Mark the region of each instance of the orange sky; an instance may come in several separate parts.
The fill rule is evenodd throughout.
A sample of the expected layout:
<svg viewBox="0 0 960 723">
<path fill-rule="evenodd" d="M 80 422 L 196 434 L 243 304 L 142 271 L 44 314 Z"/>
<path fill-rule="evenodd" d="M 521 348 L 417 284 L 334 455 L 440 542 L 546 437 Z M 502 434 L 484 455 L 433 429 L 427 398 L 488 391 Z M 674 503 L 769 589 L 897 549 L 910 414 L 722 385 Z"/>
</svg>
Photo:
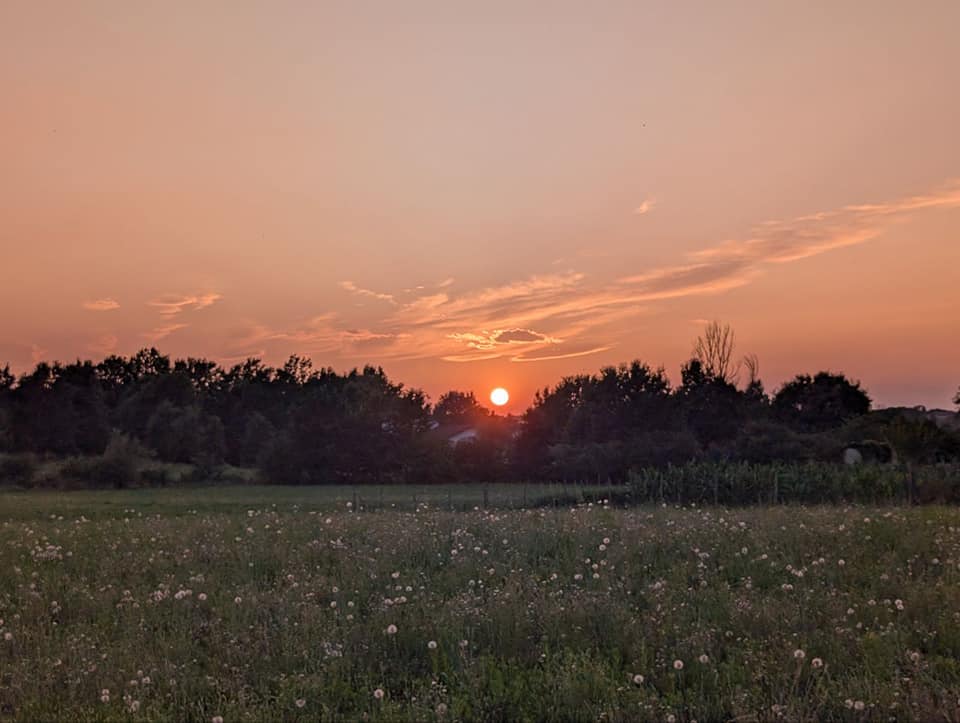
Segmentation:
<svg viewBox="0 0 960 723">
<path fill-rule="evenodd" d="M 55 2 L 7 0 L 0 7 L 0 358 L 22 372 L 38 358 L 100 357 L 153 344 L 173 355 L 204 355 L 227 363 L 255 354 L 277 364 L 294 351 L 341 369 L 371 361 L 435 398 L 445 389 L 511 389 L 510 411 L 522 411 L 536 389 L 568 374 L 638 357 L 666 368 L 675 381 L 704 319 L 722 319 L 736 327 L 741 352 L 756 352 L 769 390 L 793 374 L 827 368 L 861 379 L 877 403 L 947 406 L 960 381 L 960 98 L 958 91 L 960 2 L 708 2 L 403 2 L 203 3 Z"/>
</svg>

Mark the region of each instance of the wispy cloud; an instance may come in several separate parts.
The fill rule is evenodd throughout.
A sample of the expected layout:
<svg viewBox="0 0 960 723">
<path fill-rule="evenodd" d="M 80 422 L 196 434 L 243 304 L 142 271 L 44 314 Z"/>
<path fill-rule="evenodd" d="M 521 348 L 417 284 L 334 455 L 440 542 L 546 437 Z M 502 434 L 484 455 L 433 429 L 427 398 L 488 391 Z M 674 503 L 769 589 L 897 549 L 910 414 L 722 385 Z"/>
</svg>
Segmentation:
<svg viewBox="0 0 960 723">
<path fill-rule="evenodd" d="M 255 323 L 236 333 L 230 344 L 238 357 L 246 358 L 248 354 L 239 352 L 245 349 L 265 349 L 280 342 L 287 350 L 293 344 L 301 353 L 337 353 L 345 357 L 360 356 L 375 348 L 379 355 L 409 335 L 398 331 L 376 331 L 365 328 L 352 327 L 341 324 L 336 314 L 327 313 L 312 317 L 293 327 L 276 329 Z"/>
<path fill-rule="evenodd" d="M 174 316 L 186 311 L 193 311 L 206 308 L 223 298 L 221 294 L 212 292 L 196 295 L 177 295 L 173 294 L 162 296 L 148 302 L 148 305 L 159 309 L 159 313 L 164 316 Z"/>
<path fill-rule="evenodd" d="M 88 343 L 87 349 L 99 355 L 104 356 L 108 355 L 114 352 L 118 344 L 118 339 L 116 335 L 112 334 L 104 334 L 97 337 Z"/>
<path fill-rule="evenodd" d="M 111 298 L 100 298 L 102 299 L 91 300 L 83 302 L 82 307 L 87 310 L 94 311 L 108 311 L 120 308 L 120 304 L 115 300 Z"/>
<path fill-rule="evenodd" d="M 395 297 L 391 294 L 378 292 L 357 286 L 354 282 L 347 280 L 340 283 L 341 288 L 353 294 L 387 302 L 391 304 L 396 304 Z"/>
<path fill-rule="evenodd" d="M 567 353 L 546 355 L 542 356 L 534 356 L 520 355 L 512 357 L 510 361 L 517 362 L 532 362 L 554 360 L 580 357 L 603 352 L 612 348 L 612 345 L 605 345 L 581 351 Z"/>
<path fill-rule="evenodd" d="M 499 346 L 513 344 L 560 344 L 562 340 L 528 329 L 514 328 L 512 329 L 500 329 L 475 333 L 468 332 L 447 334 L 447 338 L 463 343 L 470 348 L 487 351 L 495 349 Z"/>
<path fill-rule="evenodd" d="M 653 210 L 657 203 L 655 199 L 651 198 L 647 198 L 640 203 L 633 211 L 634 215 L 644 215 Z"/>
<path fill-rule="evenodd" d="M 877 204 L 849 205 L 836 210 L 760 224 L 749 238 L 724 242 L 689 254 L 687 263 L 658 269 L 647 273 L 620 278 L 620 283 L 641 288 L 653 299 L 722 291 L 746 284 L 770 265 L 794 262 L 837 249 L 863 244 L 876 238 L 892 224 L 903 219 L 913 212 L 926 209 L 960 207 L 960 183 L 954 181 L 935 192 Z"/>
<path fill-rule="evenodd" d="M 852 205 L 826 212 L 760 224 L 748 238 L 718 243 L 689 254 L 681 263 L 658 267 L 605 282 L 574 272 L 538 276 L 456 296 L 443 292 L 427 294 L 399 307 L 386 321 L 388 326 L 412 331 L 415 347 L 407 352 L 455 361 L 477 361 L 502 356 L 518 361 L 533 361 L 606 351 L 612 340 L 602 338 L 602 328 L 642 312 L 648 305 L 670 299 L 722 293 L 748 284 L 773 265 L 793 262 L 837 249 L 868 242 L 910 214 L 925 209 L 960 207 L 960 183 L 951 183 L 934 192 L 878 204 Z M 521 354 L 513 354 L 491 330 L 534 330 L 545 337 L 517 336 L 531 345 Z M 545 351 L 545 347 L 564 339 L 578 344 L 596 342 L 587 350 Z M 649 211 L 655 203 L 650 198 L 637 211 Z M 452 351 L 451 342 L 467 351 Z"/>
<path fill-rule="evenodd" d="M 142 336 L 149 340 L 151 343 L 155 343 L 182 329 L 187 328 L 189 325 L 185 323 L 173 323 L 157 327 L 149 331 L 143 333 Z"/>
<path fill-rule="evenodd" d="M 237 339 L 236 350 L 259 349 L 273 342 L 295 343 L 303 350 L 359 357 L 374 350 L 379 359 L 439 358 L 450 362 L 465 363 L 501 358 L 520 363 L 581 357 L 608 351 L 622 333 L 624 320 L 637 317 L 665 300 L 722 293 L 745 285 L 772 268 L 834 250 L 870 242 L 893 224 L 925 209 L 960 207 L 960 184 L 954 183 L 931 193 L 883 203 L 850 205 L 831 211 L 760 224 L 745 238 L 722 241 L 695 251 L 673 263 L 608 279 L 592 277 L 575 270 L 520 278 L 501 285 L 463 291 L 453 290 L 451 281 L 408 289 L 396 297 L 342 282 L 341 287 L 354 294 L 389 302 L 391 308 L 378 318 L 367 315 L 363 326 L 346 323 L 332 314 L 318 316 L 286 330 L 254 329 L 254 333 Z M 654 206 L 650 198 L 644 213 Z"/>
</svg>

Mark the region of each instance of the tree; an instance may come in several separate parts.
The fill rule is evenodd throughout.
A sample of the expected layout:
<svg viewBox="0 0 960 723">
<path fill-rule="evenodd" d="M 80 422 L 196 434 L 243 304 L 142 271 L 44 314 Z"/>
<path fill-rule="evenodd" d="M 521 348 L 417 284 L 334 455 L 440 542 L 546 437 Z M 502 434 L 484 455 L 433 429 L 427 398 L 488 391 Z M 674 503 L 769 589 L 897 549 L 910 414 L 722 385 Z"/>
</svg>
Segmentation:
<svg viewBox="0 0 960 723">
<path fill-rule="evenodd" d="M 14 448 L 23 451 L 47 452 L 62 455 L 102 453 L 109 439 L 108 410 L 93 363 L 78 361 L 67 366 L 39 362 L 32 372 L 21 377 L 16 388 L 10 392 L 10 423 Z"/>
<path fill-rule="evenodd" d="M 775 395 L 772 403 L 774 411 L 782 420 L 803 431 L 824 431 L 840 427 L 845 421 L 869 413 L 871 406 L 871 399 L 858 383 L 850 381 L 843 375 L 822 371 L 812 377 L 808 375 L 798 375 L 792 381 L 785 383 Z"/>
<path fill-rule="evenodd" d="M 691 430 L 703 446 L 721 445 L 733 439 L 742 425 L 745 415 L 744 396 L 733 383 L 722 376 L 717 376 L 709 372 L 698 358 L 693 358 L 681 369 L 682 384 L 677 391 L 677 400 L 680 402 L 687 428 Z"/>
<path fill-rule="evenodd" d="M 0 368 L 0 394 L 11 390 L 16 380 L 14 375 L 10 370 L 9 364 L 6 364 L 4 367 Z"/>
<path fill-rule="evenodd" d="M 301 357 L 297 355 L 291 355 L 281 369 L 277 370 L 276 375 L 276 380 L 283 384 L 295 386 L 304 386 L 317 376 L 313 369 L 312 362 L 309 358 Z"/>
<path fill-rule="evenodd" d="M 957 439 L 928 419 L 908 419 L 901 414 L 886 429 L 886 441 L 895 450 L 897 458 L 905 467 L 905 489 L 909 503 L 916 501 L 918 490 L 915 478 L 915 466 L 939 461 L 957 454 Z"/>
<path fill-rule="evenodd" d="M 486 411 L 479 404 L 473 392 L 454 391 L 445 392 L 439 399 L 433 410 L 433 416 L 436 421 L 443 423 L 468 423 L 486 415 Z"/>
<path fill-rule="evenodd" d="M 222 423 L 217 416 L 205 414 L 196 406 L 176 407 L 167 400 L 163 400 L 150 417 L 146 427 L 146 440 L 148 445 L 154 449 L 162 460 L 177 463 L 191 463 L 209 467 L 222 462 L 224 451 L 224 436 Z"/>
<path fill-rule="evenodd" d="M 953 399 L 953 403 L 959 407 L 960 407 L 960 389 L 959 387 L 956 395 L 955 395 Z"/>
<path fill-rule="evenodd" d="M 198 393 L 209 393 L 214 391 L 222 385 L 224 377 L 223 371 L 214 361 L 198 358 L 189 357 L 185 360 L 175 360 L 173 373 L 182 375 L 189 379 L 192 387 Z"/>
<path fill-rule="evenodd" d="M 0 451 L 12 449 L 13 445 L 12 414 L 9 408 L 15 377 L 10 371 L 9 364 L 0 369 Z"/>
<path fill-rule="evenodd" d="M 739 374 L 740 363 L 734 363 L 735 333 L 728 323 L 721 325 L 717 320 L 707 324 L 703 333 L 696 340 L 692 355 L 700 364 L 704 373 L 708 377 L 735 385 Z"/>
</svg>

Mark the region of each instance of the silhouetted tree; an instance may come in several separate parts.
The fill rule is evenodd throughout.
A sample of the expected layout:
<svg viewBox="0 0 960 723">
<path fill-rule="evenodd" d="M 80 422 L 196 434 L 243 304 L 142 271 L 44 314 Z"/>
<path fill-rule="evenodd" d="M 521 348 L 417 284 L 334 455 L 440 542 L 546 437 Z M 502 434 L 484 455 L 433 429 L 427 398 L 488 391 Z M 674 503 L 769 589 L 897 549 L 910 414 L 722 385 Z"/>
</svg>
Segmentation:
<svg viewBox="0 0 960 723">
<path fill-rule="evenodd" d="M 468 423 L 486 415 L 486 411 L 479 404 L 473 392 L 450 391 L 441 395 L 433 410 L 434 419 L 442 423 Z"/>
<path fill-rule="evenodd" d="M 867 414 L 871 402 L 859 384 L 826 372 L 791 380 L 770 400 L 763 388 L 756 356 L 741 361 L 750 376 L 742 390 L 736 387 L 732 330 L 714 323 L 699 342 L 697 355 L 681 368 L 681 383 L 673 389 L 665 372 L 638 361 L 561 379 L 554 387 L 540 390 L 521 420 L 489 413 L 470 392 L 448 392 L 431 410 L 422 392 L 391 381 L 380 367 L 369 366 L 340 373 L 294 354 L 277 370 L 252 357 L 226 370 L 211 360 L 191 357 L 173 360 L 150 347 L 128 357 L 113 354 L 96 364 L 79 360 L 70 364 L 41 362 L 17 379 L 5 365 L 0 371 L 0 461 L 15 472 L 6 478 L 27 481 L 39 467 L 34 454 L 69 457 L 60 465 L 76 479 L 95 484 L 128 484 L 136 474 L 146 481 L 166 479 L 168 470 L 141 464 L 145 455 L 194 466 L 193 478 L 204 479 L 220 462 L 259 467 L 264 480 L 293 484 L 534 479 L 621 481 L 638 468 L 716 459 L 761 462 L 839 459 L 843 444 L 886 438 L 911 465 L 960 458 L 960 439 L 927 423 L 911 429 L 892 427 L 894 418 L 884 413 Z M 473 426 L 478 438 L 452 446 L 432 421 Z"/>
<path fill-rule="evenodd" d="M 772 406 L 779 418 L 798 429 L 806 431 L 823 431 L 841 426 L 847 420 L 870 412 L 871 400 L 858 382 L 852 382 L 843 375 L 820 371 L 815 376 L 801 375 L 783 385 L 773 398 Z"/>
<path fill-rule="evenodd" d="M 703 372 L 707 377 L 731 384 L 736 384 L 741 364 L 734 362 L 735 334 L 729 324 L 721 325 L 717 320 L 707 324 L 702 334 L 696 339 L 692 356 L 699 362 Z"/>
<path fill-rule="evenodd" d="M 208 467 L 218 463 L 223 459 L 225 443 L 222 423 L 218 417 L 206 414 L 198 406 L 178 407 L 166 400 L 162 400 L 149 419 L 146 429 L 145 440 L 148 445 L 157 452 L 160 459 L 170 462 L 199 464 Z"/>
<path fill-rule="evenodd" d="M 721 445 L 733 439 L 743 424 L 746 414 L 743 394 L 724 376 L 710 372 L 699 359 L 693 358 L 681 370 L 682 382 L 676 393 L 682 407 L 687 428 L 691 430 L 703 447 Z"/>
<path fill-rule="evenodd" d="M 909 419 L 900 414 L 887 428 L 885 434 L 886 440 L 896 453 L 898 461 L 903 464 L 905 473 L 905 488 L 908 501 L 912 502 L 916 501 L 918 490 L 915 477 L 915 469 L 917 465 L 940 461 L 953 456 L 960 452 L 957 438 L 939 427 L 932 421 L 925 419 Z"/>
</svg>

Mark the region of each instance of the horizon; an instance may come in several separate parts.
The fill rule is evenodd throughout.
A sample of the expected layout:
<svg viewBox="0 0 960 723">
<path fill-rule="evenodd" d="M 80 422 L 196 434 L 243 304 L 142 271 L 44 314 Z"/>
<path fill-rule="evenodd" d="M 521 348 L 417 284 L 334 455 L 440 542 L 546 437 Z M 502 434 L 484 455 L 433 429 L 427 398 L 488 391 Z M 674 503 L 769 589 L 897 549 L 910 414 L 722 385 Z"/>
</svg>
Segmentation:
<svg viewBox="0 0 960 723">
<path fill-rule="evenodd" d="M 520 417 L 534 404 L 534 398 L 522 405 L 515 402 L 511 393 L 506 403 L 494 404 L 489 394 L 501 388 L 492 388 L 488 390 L 468 388 L 444 390 L 433 396 L 420 387 L 409 384 L 391 374 L 382 365 L 367 361 L 352 367 L 336 368 L 325 365 L 312 365 L 313 371 L 329 369 L 337 374 L 346 375 L 352 372 L 359 372 L 368 367 L 382 370 L 391 383 L 400 385 L 403 389 L 423 392 L 429 405 L 433 407 L 445 392 L 456 392 L 473 394 L 480 407 L 495 416 Z M 806 374 L 812 377 L 821 372 L 844 376 L 870 396 L 872 410 L 922 407 L 928 411 L 956 411 L 958 391 L 947 407 L 931 407 L 921 404 L 880 404 L 870 395 L 870 391 L 859 379 L 847 377 L 842 371 L 831 369 L 819 369 L 809 372 L 799 372 L 775 386 L 769 388 L 761 377 L 757 379 L 764 384 L 764 392 L 772 399 L 784 384 Z M 65 365 L 80 363 L 91 363 L 95 366 L 108 357 L 97 359 L 79 357 L 70 362 L 57 359 L 41 359 L 30 367 L 18 372 L 12 366 L 8 367 L 17 379 L 34 370 L 41 363 Z M 553 390 L 564 378 L 581 374 L 596 376 L 603 368 L 586 370 L 557 379 L 534 390 L 534 394 Z M 162 349 L 144 347 L 136 352 L 153 350 L 169 359 L 171 373 L 175 362 L 185 360 L 193 355 L 179 356 L 164 354 Z M 661 366 L 649 364 L 650 370 L 662 371 L 670 384 L 670 392 L 676 392 L 681 383 L 671 378 L 669 370 Z M 734 372 L 735 377 L 733 385 L 742 391 L 746 386 L 740 378 L 742 364 L 738 363 Z M 282 363 L 274 365 L 260 359 L 252 357 L 242 361 L 254 360 L 263 362 L 274 371 L 280 370 Z M 628 366 L 635 361 L 645 364 L 644 360 L 629 360 L 609 365 L 615 367 Z M 224 365 L 217 360 L 207 360 L 216 362 L 225 373 L 234 365 Z M 0 360 L 0 370 L 4 369 L 4 364 Z M 121 355 L 125 359 L 133 355 Z M 312 364 L 313 360 L 304 356 Z M 694 360 L 692 355 L 687 361 Z"/>
<path fill-rule="evenodd" d="M 859 381 L 877 406 L 952 408 L 960 377 L 960 143 L 960 95 L 952 91 L 960 61 L 960 4 L 933 1 L 921 12 L 893 1 L 861 7 L 702 6 L 696 12 L 667 3 L 614 2 L 600 9 L 515 3 L 454 10 L 437 0 L 368 12 L 353 3 L 144 7 L 106 1 L 75 5 L 10 2 L 0 7 L 0 152 L 8 172 L 1 176 L 0 361 L 22 374 L 40 360 L 98 358 L 155 346 L 172 357 L 201 356 L 227 367 L 252 355 L 274 366 L 296 353 L 340 371 L 370 363 L 435 400 L 446 390 L 473 391 L 484 406 L 495 386 L 510 390 L 504 412 L 521 413 L 539 391 L 563 378 L 636 359 L 666 370 L 674 385 L 705 321 L 722 320 L 737 332 L 737 354 L 756 353 L 768 393 L 798 374 L 829 370 Z"/>
</svg>

